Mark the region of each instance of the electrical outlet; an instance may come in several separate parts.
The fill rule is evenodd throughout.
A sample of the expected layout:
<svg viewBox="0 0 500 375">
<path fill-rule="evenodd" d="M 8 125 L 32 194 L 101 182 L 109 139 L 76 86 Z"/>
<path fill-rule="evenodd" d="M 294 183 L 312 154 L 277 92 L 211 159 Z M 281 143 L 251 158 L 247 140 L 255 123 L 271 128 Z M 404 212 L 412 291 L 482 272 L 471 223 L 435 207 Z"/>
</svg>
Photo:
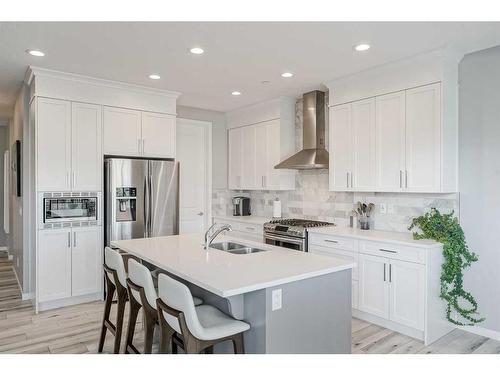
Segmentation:
<svg viewBox="0 0 500 375">
<path fill-rule="evenodd" d="M 387 212 L 387 208 L 385 203 L 380 203 L 379 205 L 379 209 L 381 214 L 386 214 Z"/>
<path fill-rule="evenodd" d="M 388 204 L 387 207 L 387 213 L 389 214 L 393 214 L 395 213 L 394 204 Z"/>
<path fill-rule="evenodd" d="M 282 308 L 282 289 L 277 289 L 272 291 L 272 311 L 278 310 Z"/>
</svg>

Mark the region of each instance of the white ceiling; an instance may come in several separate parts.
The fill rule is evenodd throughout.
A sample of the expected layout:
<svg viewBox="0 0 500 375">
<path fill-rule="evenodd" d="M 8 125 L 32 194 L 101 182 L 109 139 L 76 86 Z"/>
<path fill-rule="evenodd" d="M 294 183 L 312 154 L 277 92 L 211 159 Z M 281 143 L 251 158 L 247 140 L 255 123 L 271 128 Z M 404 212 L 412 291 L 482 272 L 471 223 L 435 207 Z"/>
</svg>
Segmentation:
<svg viewBox="0 0 500 375">
<path fill-rule="evenodd" d="M 26 70 L 29 65 L 171 90 L 182 92 L 178 104 L 221 111 L 226 111 L 281 95 L 299 96 L 305 91 L 322 87 L 323 82 L 392 61 L 446 46 L 461 48 L 471 51 L 500 44 L 500 23 L 375 23 L 371 22 L 291 23 L 238 23 L 204 22 L 182 23 L 23 23 L 0 23 L 0 111 L 11 110 Z M 363 41 L 369 42 L 373 47 L 366 53 L 354 53 L 352 46 Z M 27 48 L 40 49 L 47 54 L 42 58 L 35 58 L 24 53 Z M 194 56 L 187 51 L 192 45 L 205 48 L 205 55 Z M 296 74 L 291 80 L 279 77 L 283 71 L 291 71 Z M 146 77 L 152 73 L 161 74 L 161 80 L 153 81 Z M 243 94 L 237 98 L 229 94 L 236 89 Z M 270 84 L 262 85 L 262 80 L 269 80 Z"/>
</svg>

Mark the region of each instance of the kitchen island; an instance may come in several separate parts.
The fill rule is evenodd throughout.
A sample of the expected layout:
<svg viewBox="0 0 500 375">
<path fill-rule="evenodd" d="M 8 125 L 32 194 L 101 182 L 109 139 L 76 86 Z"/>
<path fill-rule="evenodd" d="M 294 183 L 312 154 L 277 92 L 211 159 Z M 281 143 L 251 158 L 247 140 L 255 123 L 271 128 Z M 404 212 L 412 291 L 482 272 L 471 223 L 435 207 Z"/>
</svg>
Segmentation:
<svg viewBox="0 0 500 375">
<path fill-rule="evenodd" d="M 219 237 L 214 243 L 230 241 L 265 250 L 249 254 L 236 254 L 211 248 L 203 249 L 203 234 L 188 234 L 172 236 L 116 241 L 111 245 L 130 253 L 180 279 L 188 285 L 193 294 L 237 319 L 244 320 L 252 326 L 245 334 L 245 353 L 351 353 L 351 273 L 354 263 L 340 259 L 300 252 L 250 241 L 233 238 L 227 235 Z M 215 347 L 215 353 L 231 352 L 231 345 L 220 344 Z"/>
</svg>

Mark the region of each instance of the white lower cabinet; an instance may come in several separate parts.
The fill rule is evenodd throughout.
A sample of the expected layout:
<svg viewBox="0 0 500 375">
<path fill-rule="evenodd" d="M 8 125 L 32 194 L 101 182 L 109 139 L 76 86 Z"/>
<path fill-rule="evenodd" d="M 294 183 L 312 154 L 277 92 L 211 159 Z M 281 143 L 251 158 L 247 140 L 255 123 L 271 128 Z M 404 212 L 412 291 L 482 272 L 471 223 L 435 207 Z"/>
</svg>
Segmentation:
<svg viewBox="0 0 500 375">
<path fill-rule="evenodd" d="M 263 224 L 248 223 L 243 218 L 240 222 L 238 219 L 232 220 L 232 218 L 224 218 L 214 217 L 213 222 L 220 225 L 227 224 L 231 225 L 232 231 L 228 234 L 233 237 L 249 240 L 257 242 L 264 242 L 263 237 Z"/>
<path fill-rule="evenodd" d="M 370 255 L 359 254 L 360 269 L 359 290 L 359 310 L 363 311 L 418 330 L 423 330 L 424 312 L 425 265 Z"/>
<path fill-rule="evenodd" d="M 38 302 L 42 303 L 99 293 L 102 289 L 101 274 L 102 262 L 101 239 L 101 227 L 86 227 L 84 228 L 76 228 L 58 229 L 39 231 L 38 262 L 38 272 L 37 276 L 38 284 Z"/>
<path fill-rule="evenodd" d="M 101 244 L 100 231 L 93 228 L 74 228 L 72 231 L 72 239 L 71 278 L 72 282 L 71 284 L 72 296 L 78 296 L 87 294 L 98 293 L 101 288 L 101 269 L 102 259 L 100 250 Z"/>
<path fill-rule="evenodd" d="M 390 299 L 389 317 L 392 321 L 421 330 L 424 328 L 425 285 L 425 265 L 395 260 L 391 260 L 389 264 Z"/>
<path fill-rule="evenodd" d="M 386 270 L 387 266 L 384 258 L 369 255 L 359 254 L 359 261 L 360 274 L 359 283 L 359 309 L 368 313 L 387 319 L 389 318 L 389 285 L 386 279 Z"/>
<path fill-rule="evenodd" d="M 71 229 L 63 229 L 61 230 L 48 230 L 39 232 L 38 275 L 38 301 L 43 302 L 64 298 L 71 296 Z"/>
<path fill-rule="evenodd" d="M 353 235 L 347 236 L 310 232 L 308 241 L 309 251 L 315 254 L 353 261 L 357 265 L 353 268 L 352 293 L 353 316 L 424 341 L 425 345 L 429 345 L 452 330 L 453 328 L 446 320 L 445 304 L 439 297 L 442 260 L 442 245 L 435 243 L 416 243 L 408 236 L 408 242 L 399 240 L 405 235 L 397 233 L 369 231 L 367 235 L 378 239 L 369 240 L 353 231 Z M 398 237 L 398 242 L 389 240 Z M 387 242 L 383 241 L 384 236 L 388 237 Z"/>
</svg>

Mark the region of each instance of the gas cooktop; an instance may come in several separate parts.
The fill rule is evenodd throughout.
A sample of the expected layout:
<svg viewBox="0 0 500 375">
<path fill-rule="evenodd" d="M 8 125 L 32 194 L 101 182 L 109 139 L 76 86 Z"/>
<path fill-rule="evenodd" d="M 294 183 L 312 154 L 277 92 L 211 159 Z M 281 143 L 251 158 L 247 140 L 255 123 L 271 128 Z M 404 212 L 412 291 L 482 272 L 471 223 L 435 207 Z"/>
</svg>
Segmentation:
<svg viewBox="0 0 500 375">
<path fill-rule="evenodd" d="M 319 227 L 328 226 L 334 226 L 334 223 L 302 219 L 286 218 L 281 219 L 274 219 L 264 224 L 264 232 L 269 233 L 280 234 L 289 236 L 305 238 L 307 234 L 307 228 Z"/>
</svg>

